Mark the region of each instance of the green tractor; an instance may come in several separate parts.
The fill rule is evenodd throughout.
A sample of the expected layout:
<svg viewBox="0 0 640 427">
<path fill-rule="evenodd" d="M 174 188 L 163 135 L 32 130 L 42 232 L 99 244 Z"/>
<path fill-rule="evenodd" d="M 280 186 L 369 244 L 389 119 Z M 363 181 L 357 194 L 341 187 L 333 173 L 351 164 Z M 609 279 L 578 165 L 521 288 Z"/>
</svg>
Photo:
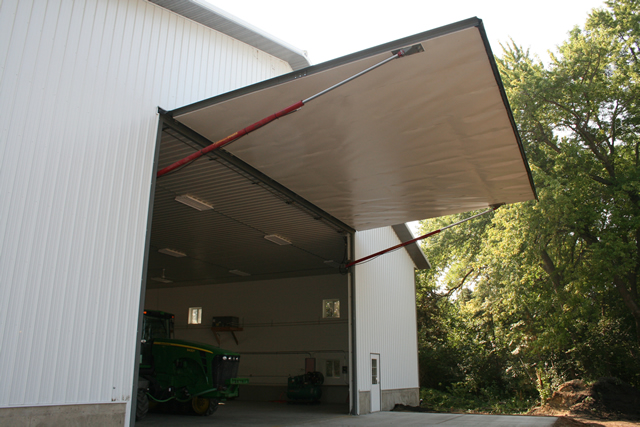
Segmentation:
<svg viewBox="0 0 640 427">
<path fill-rule="evenodd" d="M 238 384 L 246 384 L 249 380 L 237 378 L 240 354 L 225 350 L 206 344 L 174 339 L 172 337 L 174 315 L 166 312 L 146 310 L 143 317 L 143 329 L 139 370 L 136 419 L 139 420 L 145 417 L 150 407 L 161 405 L 171 410 L 182 410 L 187 409 L 199 415 L 206 416 L 211 415 L 217 408 L 218 403 L 238 396 Z"/>
</svg>

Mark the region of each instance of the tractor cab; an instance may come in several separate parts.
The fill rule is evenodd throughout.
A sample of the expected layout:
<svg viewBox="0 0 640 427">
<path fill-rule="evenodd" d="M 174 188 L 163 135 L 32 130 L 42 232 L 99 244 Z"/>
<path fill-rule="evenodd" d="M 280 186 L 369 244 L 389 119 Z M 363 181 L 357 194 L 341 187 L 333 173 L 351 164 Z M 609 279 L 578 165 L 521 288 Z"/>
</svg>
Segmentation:
<svg viewBox="0 0 640 427">
<path fill-rule="evenodd" d="M 158 406 L 169 411 L 183 412 L 188 409 L 199 415 L 211 415 L 217 408 L 218 402 L 238 396 L 238 385 L 248 383 L 248 379 L 236 378 L 241 355 L 208 344 L 174 339 L 173 334 L 174 315 L 161 311 L 144 310 L 139 373 L 136 419 L 143 419 L 150 407 Z"/>
<path fill-rule="evenodd" d="M 147 369 L 151 369 L 152 365 L 152 347 L 155 339 L 170 339 L 173 337 L 174 319 L 175 315 L 161 311 L 157 311 L 145 310 L 143 320 L 143 330 L 141 342 L 141 350 L 140 367 L 141 371 Z"/>
</svg>

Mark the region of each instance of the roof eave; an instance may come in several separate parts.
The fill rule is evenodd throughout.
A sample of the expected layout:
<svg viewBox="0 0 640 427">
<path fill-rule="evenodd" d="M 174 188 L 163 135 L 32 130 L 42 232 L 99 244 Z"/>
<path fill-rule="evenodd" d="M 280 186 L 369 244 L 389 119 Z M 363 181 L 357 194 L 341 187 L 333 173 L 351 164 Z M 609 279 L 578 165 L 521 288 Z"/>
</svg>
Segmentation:
<svg viewBox="0 0 640 427">
<path fill-rule="evenodd" d="M 306 56 L 305 52 L 285 42 L 217 7 L 197 0 L 147 0 L 151 2 L 196 22 L 220 32 L 283 60 L 290 64 L 294 71 L 308 67 L 310 63 Z"/>
<path fill-rule="evenodd" d="M 417 242 L 414 242 L 404 247 L 417 269 L 430 269 L 431 267 L 430 263 Z M 406 242 L 415 238 L 414 237 L 406 223 L 395 225 L 391 227 L 401 242 Z"/>
</svg>

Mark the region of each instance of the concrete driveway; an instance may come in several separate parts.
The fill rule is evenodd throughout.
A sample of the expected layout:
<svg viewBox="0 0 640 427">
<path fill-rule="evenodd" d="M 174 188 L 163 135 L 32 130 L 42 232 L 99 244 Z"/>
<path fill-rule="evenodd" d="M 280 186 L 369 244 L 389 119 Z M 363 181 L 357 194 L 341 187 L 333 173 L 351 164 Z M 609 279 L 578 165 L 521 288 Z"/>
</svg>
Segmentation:
<svg viewBox="0 0 640 427">
<path fill-rule="evenodd" d="M 381 412 L 359 416 L 348 416 L 348 407 L 344 405 L 321 404 L 317 405 L 289 405 L 281 403 L 232 401 L 222 405 L 211 417 L 205 417 L 151 413 L 142 421 L 135 424 L 139 427 L 154 426 L 168 427 L 187 426 L 231 426 L 235 427 L 248 426 L 320 426 L 325 427 L 368 426 L 442 426 L 446 427 L 463 426 L 548 427 L 552 426 L 557 418 L 550 417 L 454 414 L 397 412 Z"/>
</svg>

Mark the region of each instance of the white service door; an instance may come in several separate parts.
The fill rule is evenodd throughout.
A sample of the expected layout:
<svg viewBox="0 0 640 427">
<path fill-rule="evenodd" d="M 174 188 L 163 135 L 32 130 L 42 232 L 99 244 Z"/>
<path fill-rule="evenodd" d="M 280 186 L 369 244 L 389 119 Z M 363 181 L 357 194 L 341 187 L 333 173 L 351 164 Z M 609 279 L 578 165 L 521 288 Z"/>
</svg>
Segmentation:
<svg viewBox="0 0 640 427">
<path fill-rule="evenodd" d="M 380 354 L 371 354 L 371 412 L 376 412 L 380 411 Z"/>
</svg>

